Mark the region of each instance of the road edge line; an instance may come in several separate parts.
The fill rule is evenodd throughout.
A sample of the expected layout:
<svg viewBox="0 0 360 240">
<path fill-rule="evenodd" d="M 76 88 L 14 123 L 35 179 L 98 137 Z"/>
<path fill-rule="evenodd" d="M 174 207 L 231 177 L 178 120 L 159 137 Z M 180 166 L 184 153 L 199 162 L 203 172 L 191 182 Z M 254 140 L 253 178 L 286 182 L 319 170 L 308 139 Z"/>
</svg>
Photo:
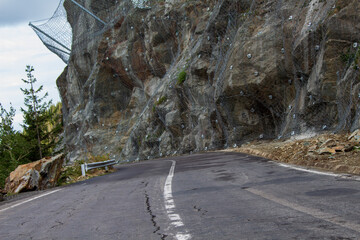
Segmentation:
<svg viewBox="0 0 360 240">
<path fill-rule="evenodd" d="M 35 200 L 52 194 L 58 192 L 62 190 L 63 189 L 56 189 L 58 190 L 54 190 L 50 192 L 45 193 L 40 195 L 26 200 L 21 202 L 8 207 L 3 209 L 0 209 L 0 213 L 5 212 L 5 211 L 19 206 L 24 204 Z"/>
<path fill-rule="evenodd" d="M 305 168 L 301 168 L 303 167 L 283 163 L 275 162 L 273 162 L 279 166 L 286 168 L 292 169 L 296 170 L 310 173 L 320 175 L 328 176 L 337 177 L 345 179 L 349 179 L 357 181 L 360 181 L 360 177 L 349 174 L 338 174 L 330 172 L 319 171 L 311 169 Z"/>
</svg>

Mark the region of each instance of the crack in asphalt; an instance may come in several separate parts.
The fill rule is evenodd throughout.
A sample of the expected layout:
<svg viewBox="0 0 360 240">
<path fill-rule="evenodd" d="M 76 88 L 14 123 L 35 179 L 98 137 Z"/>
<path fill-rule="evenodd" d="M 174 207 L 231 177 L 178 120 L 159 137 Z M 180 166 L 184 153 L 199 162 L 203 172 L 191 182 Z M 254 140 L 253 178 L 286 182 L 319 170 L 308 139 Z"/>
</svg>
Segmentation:
<svg viewBox="0 0 360 240">
<path fill-rule="evenodd" d="M 32 236 L 27 235 L 29 234 L 18 234 L 17 236 L 22 238 L 20 239 L 27 239 L 32 240 L 35 238 Z"/>
<path fill-rule="evenodd" d="M 160 233 L 160 227 L 157 223 L 155 219 L 156 218 L 156 214 L 155 216 L 152 211 L 150 202 L 150 198 L 146 191 L 145 192 L 145 200 L 147 208 L 147 212 L 148 212 L 151 218 L 152 225 L 154 226 L 155 230 L 153 233 L 159 235 L 161 240 L 165 240 L 166 239 L 168 235 Z"/>
<path fill-rule="evenodd" d="M 64 225 L 64 223 L 59 221 L 55 221 L 55 223 L 58 223 L 50 228 L 52 229 L 55 228 L 59 226 Z"/>
<path fill-rule="evenodd" d="M 203 210 L 203 209 L 195 205 L 194 207 L 193 205 L 193 209 L 198 212 L 201 213 L 202 216 L 206 215 L 207 212 L 208 214 L 208 211 L 207 210 Z"/>
<path fill-rule="evenodd" d="M 148 186 L 149 182 L 145 182 L 143 181 L 140 183 L 144 184 L 144 188 L 146 188 Z"/>
<path fill-rule="evenodd" d="M 306 207 L 306 206 L 299 205 L 296 203 L 287 201 L 286 199 L 279 198 L 275 196 L 253 188 L 249 188 L 245 190 L 252 193 L 255 195 L 263 197 L 263 198 L 271 201 L 281 205 L 306 214 L 311 216 L 319 220 L 328 222 L 357 232 L 360 233 L 360 225 L 356 222 L 350 221 L 345 219 L 341 216 L 336 215 L 334 214 L 328 213 L 320 209 Z"/>
</svg>

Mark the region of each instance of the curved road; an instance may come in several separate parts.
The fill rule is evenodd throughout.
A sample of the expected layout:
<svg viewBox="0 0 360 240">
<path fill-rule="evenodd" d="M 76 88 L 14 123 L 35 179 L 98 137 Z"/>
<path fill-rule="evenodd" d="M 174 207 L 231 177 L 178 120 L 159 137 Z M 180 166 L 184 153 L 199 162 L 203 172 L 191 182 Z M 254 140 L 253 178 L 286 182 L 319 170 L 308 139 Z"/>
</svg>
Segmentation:
<svg viewBox="0 0 360 240">
<path fill-rule="evenodd" d="M 325 175 L 288 168 L 262 158 L 236 153 L 207 153 L 118 166 L 115 173 L 89 180 L 69 186 L 38 193 L 28 198 L 0 204 L 0 239 L 112 239 L 136 240 L 165 239 L 202 239 L 206 240 L 241 239 L 360 239 L 360 182 L 353 179 L 329 174 Z"/>
</svg>

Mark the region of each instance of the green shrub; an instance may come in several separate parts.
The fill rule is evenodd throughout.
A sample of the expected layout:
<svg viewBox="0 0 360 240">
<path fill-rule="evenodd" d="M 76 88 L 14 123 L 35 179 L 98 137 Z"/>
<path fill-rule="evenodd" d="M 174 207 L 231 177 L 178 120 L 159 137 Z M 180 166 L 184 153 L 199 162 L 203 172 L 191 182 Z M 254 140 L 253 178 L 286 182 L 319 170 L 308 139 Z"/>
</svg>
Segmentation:
<svg viewBox="0 0 360 240">
<path fill-rule="evenodd" d="M 350 49 L 345 55 L 345 53 L 341 54 L 340 57 L 341 61 L 347 65 L 349 67 L 353 62 L 354 64 L 354 69 L 357 69 L 357 67 L 359 63 L 360 56 L 360 52 L 359 50 L 355 53 L 350 53 Z"/>
<path fill-rule="evenodd" d="M 160 97 L 156 104 L 156 105 L 160 105 L 166 102 L 167 100 L 167 96 L 164 96 Z"/>
<path fill-rule="evenodd" d="M 182 71 L 178 74 L 178 78 L 177 81 L 178 79 L 177 84 L 179 85 L 184 84 L 182 83 L 186 80 L 187 74 L 184 70 Z"/>
<path fill-rule="evenodd" d="M 81 164 L 84 164 L 85 161 L 83 160 L 80 161 L 76 161 L 73 165 L 69 166 L 66 166 L 62 171 L 58 180 L 57 184 L 60 186 L 76 182 L 81 175 L 82 177 Z"/>
<path fill-rule="evenodd" d="M 167 96 L 163 96 L 161 97 L 156 101 L 155 101 L 153 106 L 152 108 L 152 112 L 155 112 L 156 110 L 156 108 L 157 106 L 162 104 L 166 102 L 167 100 Z"/>
<path fill-rule="evenodd" d="M 355 54 L 351 53 L 347 53 L 347 54 L 344 53 L 341 55 L 340 56 L 342 62 L 347 64 L 351 64 L 351 63 L 355 58 Z"/>
</svg>

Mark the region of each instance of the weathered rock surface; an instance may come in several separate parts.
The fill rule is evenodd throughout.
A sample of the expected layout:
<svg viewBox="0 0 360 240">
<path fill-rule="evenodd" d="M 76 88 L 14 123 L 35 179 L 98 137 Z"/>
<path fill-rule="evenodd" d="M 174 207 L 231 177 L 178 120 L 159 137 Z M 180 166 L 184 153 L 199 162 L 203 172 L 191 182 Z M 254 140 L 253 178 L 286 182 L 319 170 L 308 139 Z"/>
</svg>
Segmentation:
<svg viewBox="0 0 360 240">
<path fill-rule="evenodd" d="M 267 139 L 286 138 L 306 132 L 353 130 L 360 127 L 360 79 L 359 74 L 360 4 L 358 0 L 320 1 L 277 0 L 261 1 L 257 0 L 191 1 L 180 0 L 160 2 L 148 8 L 141 9 L 132 7 L 130 1 L 109 1 L 107 9 L 100 9 L 98 4 L 106 1 L 86 1 L 86 6 L 103 19 L 111 23 L 101 35 L 93 34 L 96 25 L 93 18 L 68 6 L 69 20 L 73 27 L 74 41 L 70 63 L 57 81 L 64 107 L 65 138 L 70 160 L 78 159 L 88 153 L 99 155 L 109 154 L 114 157 L 132 160 L 223 148 L 240 144 L 253 139 Z M 184 81 L 179 80 L 179 72 L 187 73 Z M 90 41 L 81 40 L 88 33 Z"/>
<path fill-rule="evenodd" d="M 43 190 L 55 186 L 60 175 L 63 163 L 64 163 L 64 155 L 60 155 L 56 156 L 49 159 L 44 159 L 31 163 L 18 166 L 10 175 L 6 180 L 5 187 L 5 191 L 8 193 L 16 193 L 35 190 Z"/>
</svg>

